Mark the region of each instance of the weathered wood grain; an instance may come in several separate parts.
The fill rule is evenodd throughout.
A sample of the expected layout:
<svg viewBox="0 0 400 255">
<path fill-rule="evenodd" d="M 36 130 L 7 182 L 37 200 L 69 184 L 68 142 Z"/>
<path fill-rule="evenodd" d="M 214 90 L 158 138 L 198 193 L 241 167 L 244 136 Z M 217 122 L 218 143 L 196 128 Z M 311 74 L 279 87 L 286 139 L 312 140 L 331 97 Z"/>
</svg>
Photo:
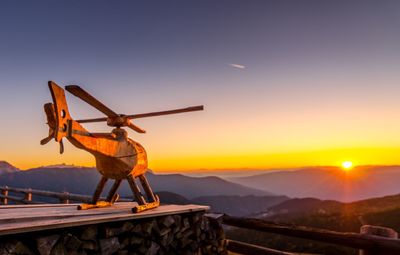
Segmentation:
<svg viewBox="0 0 400 255">
<path fill-rule="evenodd" d="M 30 189 L 17 188 L 7 187 L 0 187 L 0 191 L 5 191 L 10 192 L 26 194 L 24 193 L 30 193 L 33 195 L 56 198 L 60 200 L 76 201 L 79 202 L 90 203 L 92 200 L 92 196 L 77 194 L 65 192 L 61 193 L 61 192 L 46 191 L 42 190 Z M 117 201 L 124 202 L 130 202 L 133 200 L 131 199 L 121 198 Z M 105 196 L 100 198 L 102 200 L 106 200 Z"/>
<path fill-rule="evenodd" d="M 138 212 L 159 206 L 160 202 L 150 187 L 145 175 L 148 168 L 147 154 L 142 145 L 128 138 L 128 133 L 120 127 L 128 127 L 140 133 L 145 133 L 145 131 L 131 122 L 131 119 L 180 113 L 185 112 L 203 110 L 203 106 L 198 106 L 159 112 L 131 115 L 118 114 L 80 87 L 76 85 L 71 85 L 64 87 L 68 92 L 81 99 L 107 116 L 107 118 L 100 120 L 106 120 L 108 126 L 115 127 L 109 135 L 100 134 L 94 135 L 84 128 L 80 123 L 89 122 L 93 120 L 85 120 L 77 121 L 72 118 L 69 112 L 64 89 L 59 86 L 53 81 L 49 81 L 48 85 L 54 102 L 45 104 L 44 108 L 47 116 L 49 128 L 49 133 L 48 137 L 42 140 L 41 144 L 47 143 L 53 135 L 56 141 L 60 143 L 60 153 L 64 151 L 62 140 L 64 137 L 77 148 L 82 149 L 92 154 L 96 159 L 96 168 L 102 176 L 102 178 L 91 200 L 78 207 L 79 210 L 110 206 L 113 204 L 117 196 L 116 192 L 122 179 L 127 179 L 139 205 L 132 209 L 133 212 Z M 106 202 L 98 201 L 106 182 L 109 178 L 115 180 L 115 184 L 107 196 Z M 141 198 L 140 191 L 136 185 L 132 185 L 135 177 L 139 177 L 146 194 L 150 201 Z M 31 200 L 30 194 L 26 193 L 25 200 Z M 62 202 L 66 202 L 70 199 L 62 199 Z"/>
<path fill-rule="evenodd" d="M 76 210 L 77 204 L 50 206 L 43 205 L 31 206 L 0 206 L 0 221 L 0 236 L 4 235 L 37 231 L 51 229 L 94 224 L 107 222 L 122 221 L 126 220 L 148 218 L 173 214 L 179 214 L 191 212 L 204 211 L 210 210 L 208 206 L 190 205 L 162 205 L 149 211 L 145 211 L 137 214 L 132 214 L 131 209 L 138 204 L 130 201 L 126 203 L 117 203 L 112 207 L 93 209 L 85 211 L 80 211 Z"/>
<path fill-rule="evenodd" d="M 318 241 L 360 249 L 370 249 L 375 250 L 377 249 L 400 253 L 400 240 L 363 234 L 344 232 L 339 232 L 302 226 L 283 224 L 279 224 L 259 219 L 235 217 L 224 215 L 222 219 L 223 224 L 243 228 L 284 235 L 305 239 Z"/>
<path fill-rule="evenodd" d="M 264 247 L 250 244 L 233 240 L 227 240 L 227 247 L 228 251 L 230 251 L 238 253 L 244 255 L 251 255 L 255 254 L 260 255 L 296 255 L 296 253 L 291 253 L 277 250 Z"/>
</svg>

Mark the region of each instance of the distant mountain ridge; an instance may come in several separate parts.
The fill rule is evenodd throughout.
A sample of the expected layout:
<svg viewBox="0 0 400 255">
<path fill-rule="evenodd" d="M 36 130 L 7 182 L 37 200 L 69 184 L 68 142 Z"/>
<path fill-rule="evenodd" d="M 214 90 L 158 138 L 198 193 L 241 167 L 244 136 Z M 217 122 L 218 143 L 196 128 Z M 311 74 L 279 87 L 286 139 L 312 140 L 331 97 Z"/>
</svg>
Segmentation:
<svg viewBox="0 0 400 255">
<path fill-rule="evenodd" d="M 54 166 L 41 167 L 22 171 L 15 171 L 3 174 L 0 180 L 0 186 L 6 185 L 16 187 L 38 189 L 63 192 L 64 191 L 81 194 L 92 194 L 101 176 L 94 168 L 70 166 L 63 165 L 62 167 Z M 190 177 L 178 174 L 164 175 L 156 175 L 150 171 L 146 174 L 151 185 L 155 191 L 167 191 L 175 193 L 189 199 L 201 196 L 226 195 L 237 195 L 241 196 L 250 195 L 269 196 L 274 194 L 269 192 L 246 187 L 242 185 L 230 182 L 217 177 L 202 177 L 200 178 Z M 125 181 L 118 192 L 123 196 L 131 196 L 131 191 Z M 112 185 L 112 180 L 110 180 L 108 185 Z"/>
<path fill-rule="evenodd" d="M 321 200 L 313 198 L 299 198 L 287 200 L 275 206 L 271 207 L 262 214 L 250 216 L 264 219 L 270 221 L 300 226 L 305 226 L 329 230 L 344 232 L 353 232 L 358 233 L 362 225 L 371 225 L 391 228 L 398 232 L 400 231 L 400 223 L 399 219 L 400 211 L 400 194 L 363 200 L 350 203 L 345 203 L 329 200 Z M 358 254 L 356 250 L 298 239 L 293 238 L 237 228 L 238 229 L 228 229 L 226 233 L 228 238 L 245 242 L 257 242 L 257 244 L 278 249 L 284 249 L 295 252 L 301 251 L 312 254 Z"/>
<path fill-rule="evenodd" d="M 226 213 L 230 215 L 237 216 L 247 216 L 256 214 L 267 210 L 271 207 L 279 204 L 290 199 L 286 196 L 259 196 L 249 195 L 245 196 L 229 195 L 225 195 L 223 196 L 204 196 L 195 198 L 191 200 L 192 203 L 197 204 L 202 204 L 206 205 L 211 206 L 211 211 L 218 213 Z"/>
<path fill-rule="evenodd" d="M 12 165 L 6 161 L 0 161 L 0 175 L 10 173 L 17 172 L 21 170 L 16 167 Z"/>
<path fill-rule="evenodd" d="M 276 218 L 275 219 L 299 217 L 301 216 L 312 215 L 344 214 L 351 215 L 360 215 L 374 213 L 378 213 L 395 209 L 400 209 L 400 194 L 374 198 L 373 198 L 346 203 L 330 200 L 322 200 L 314 198 L 300 198 L 288 199 L 276 205 L 270 207 L 263 213 L 256 216 L 258 217 Z"/>
<path fill-rule="evenodd" d="M 283 196 L 275 196 L 271 193 L 247 187 L 227 181 L 218 177 L 209 176 L 207 177 L 191 177 L 178 174 L 157 175 L 148 170 L 146 175 L 153 189 L 160 197 L 161 203 L 184 204 L 201 204 L 211 206 L 211 210 L 215 212 L 227 213 L 237 216 L 244 216 L 267 210 L 270 207 L 286 200 L 290 198 Z M 0 179 L 0 186 L 5 186 L 54 191 L 60 192 L 67 191 L 72 193 L 92 195 L 101 176 L 95 168 L 65 165 L 60 165 L 44 166 L 24 171 L 12 172 L 3 175 Z M 126 182 L 122 183 L 119 193 L 122 197 L 132 198 L 132 193 Z M 110 179 L 103 195 L 107 192 L 113 181 Z M 50 199 L 37 197 L 43 202 L 54 202 Z"/>
<path fill-rule="evenodd" d="M 353 169 L 347 173 L 338 167 L 315 167 L 303 168 L 291 171 L 283 171 L 267 173 L 245 177 L 233 178 L 228 178 L 227 180 L 250 187 L 288 196 L 300 198 L 311 197 L 327 200 L 335 200 L 344 202 L 348 202 L 400 193 L 400 185 L 397 184 L 400 177 L 400 166 L 360 166 Z"/>
</svg>

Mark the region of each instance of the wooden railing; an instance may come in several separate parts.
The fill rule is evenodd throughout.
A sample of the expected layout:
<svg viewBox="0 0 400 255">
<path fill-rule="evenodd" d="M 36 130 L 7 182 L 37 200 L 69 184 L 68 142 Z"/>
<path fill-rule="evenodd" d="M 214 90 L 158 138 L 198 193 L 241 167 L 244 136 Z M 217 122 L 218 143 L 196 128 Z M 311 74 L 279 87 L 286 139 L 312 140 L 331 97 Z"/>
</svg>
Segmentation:
<svg viewBox="0 0 400 255">
<path fill-rule="evenodd" d="M 0 204 L 6 205 L 11 201 L 18 204 L 39 204 L 44 202 L 33 201 L 33 196 L 45 197 L 58 199 L 60 203 L 67 204 L 71 202 L 91 203 L 92 197 L 87 195 L 75 194 L 67 192 L 57 192 L 38 190 L 33 189 L 13 188 L 5 186 L 0 188 Z M 132 201 L 132 199 L 127 199 L 121 198 L 117 201 L 126 202 Z M 22 197 L 17 196 L 13 196 L 8 193 L 22 194 Z M 104 197 L 100 199 L 105 199 Z"/>
<path fill-rule="evenodd" d="M 213 221 L 224 225 L 248 229 L 294 237 L 359 249 L 361 255 L 400 254 L 400 240 L 397 233 L 393 229 L 375 226 L 365 225 L 361 227 L 361 233 L 338 232 L 329 230 L 271 222 L 259 219 L 238 217 L 235 217 L 224 214 L 207 214 L 206 216 Z M 33 200 L 34 196 L 56 198 L 61 203 L 67 204 L 73 202 L 91 203 L 91 196 L 86 195 L 74 194 L 66 192 L 57 192 L 29 189 L 5 187 L 0 187 L 0 204 L 6 205 L 11 201 L 18 204 L 28 204 L 41 203 Z M 245 255 L 257 254 L 262 255 L 293 255 L 297 253 L 286 252 L 232 240 L 226 240 L 227 250 Z M 123 202 L 132 201 L 131 199 L 118 199 Z M 19 194 L 22 196 L 12 195 L 9 194 Z"/>
<path fill-rule="evenodd" d="M 254 230 L 282 235 L 316 241 L 358 249 L 360 250 L 360 254 L 366 255 L 395 254 L 400 254 L 400 241 L 397 234 L 393 229 L 375 226 L 365 225 L 361 228 L 361 233 L 338 232 L 329 230 L 285 224 L 280 224 L 259 219 L 238 217 L 234 217 L 223 214 L 209 214 L 208 216 L 214 220 L 216 220 L 225 225 Z M 249 244 L 232 240 L 227 240 L 227 250 L 245 255 L 256 254 L 265 254 L 280 255 L 297 254 L 295 253 L 289 253 Z"/>
</svg>

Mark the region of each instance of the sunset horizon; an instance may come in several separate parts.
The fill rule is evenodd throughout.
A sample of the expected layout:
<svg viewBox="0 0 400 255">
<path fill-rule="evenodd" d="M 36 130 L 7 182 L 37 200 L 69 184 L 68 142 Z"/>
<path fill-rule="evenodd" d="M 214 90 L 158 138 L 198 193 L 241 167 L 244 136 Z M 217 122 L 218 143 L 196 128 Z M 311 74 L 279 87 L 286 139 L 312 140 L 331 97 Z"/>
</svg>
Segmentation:
<svg viewBox="0 0 400 255">
<path fill-rule="evenodd" d="M 400 254 L 400 0 L 341 0 L 331 1 L 309 0 L 200 0 L 140 1 L 2 0 L 0 7 L 0 255 L 52 255 L 56 254 L 105 255 L 200 255 L 309 254 L 341 255 L 372 254 Z"/>
<path fill-rule="evenodd" d="M 129 137 L 142 144 L 148 154 L 149 168 L 159 171 L 192 171 L 197 169 L 286 168 L 313 165 L 339 165 L 346 160 L 353 161 L 355 165 L 381 165 L 400 164 L 400 100 L 399 52 L 400 38 L 396 24 L 398 3 L 383 2 L 378 9 L 373 2 L 361 3 L 352 2 L 322 3 L 309 1 L 287 5 L 272 1 L 243 6 L 237 2 L 228 4 L 206 2 L 195 6 L 185 4 L 175 6 L 165 3 L 150 5 L 133 3 L 121 4 L 102 3 L 97 6 L 96 15 L 86 18 L 93 6 L 88 3 L 69 4 L 65 2 L 59 4 L 29 3 L 22 6 L 12 3 L 3 3 L 0 28 L 10 36 L 4 37 L 1 45 L 3 74 L 1 78 L 0 109 L 1 157 L 23 169 L 60 163 L 93 166 L 95 162 L 92 156 L 66 142 L 64 155 L 58 155 L 59 147 L 54 141 L 42 147 L 38 142 L 49 134 L 42 105 L 51 101 L 46 84 L 48 80 L 53 80 L 61 86 L 79 85 L 118 113 L 133 114 L 172 109 L 195 105 L 204 105 L 205 111 L 133 120 L 135 124 L 146 130 L 146 135 L 128 130 Z M 70 94 L 66 95 L 72 119 L 105 117 L 105 115 Z M 111 128 L 102 123 L 86 124 L 82 125 L 91 132 L 111 132 Z M 153 12 L 151 19 L 144 12 Z M 48 20 L 59 20 L 55 24 Z"/>
<path fill-rule="evenodd" d="M 294 170 L 308 168 L 322 168 L 331 167 L 339 169 L 343 168 L 345 164 L 351 162 L 351 168 L 380 167 L 391 167 L 400 166 L 400 163 L 396 163 L 396 161 L 380 162 L 375 163 L 371 162 L 363 163 L 361 161 L 343 157 L 342 160 L 331 160 L 332 163 L 308 164 L 283 164 L 259 166 L 246 166 L 234 167 L 236 166 L 228 167 L 201 167 L 195 168 L 182 166 L 178 168 L 171 167 L 169 168 L 161 168 L 151 167 L 150 163 L 149 169 L 157 173 L 183 173 L 181 174 L 196 172 L 198 173 L 203 172 L 207 173 L 218 172 L 255 171 L 277 171 Z M 38 168 L 52 166 L 64 166 L 82 167 L 95 168 L 96 166 L 93 160 L 86 163 L 60 161 L 51 161 L 47 163 L 41 163 L 30 165 L 21 165 L 9 160 L 4 159 L 0 159 L 0 162 L 3 161 L 12 165 L 23 171 Z M 282 154 L 281 157 L 287 158 L 287 154 Z M 161 161 L 162 165 L 168 165 L 162 162 Z M 310 153 L 309 155 L 314 155 L 314 153 Z"/>
</svg>

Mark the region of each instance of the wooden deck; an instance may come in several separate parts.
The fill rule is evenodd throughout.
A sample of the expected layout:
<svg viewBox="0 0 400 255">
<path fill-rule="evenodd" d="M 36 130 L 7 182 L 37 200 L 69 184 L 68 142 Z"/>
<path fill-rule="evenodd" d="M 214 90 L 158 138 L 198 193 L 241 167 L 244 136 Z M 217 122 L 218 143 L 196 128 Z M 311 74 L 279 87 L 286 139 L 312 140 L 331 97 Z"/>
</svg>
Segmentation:
<svg viewBox="0 0 400 255">
<path fill-rule="evenodd" d="M 77 226 L 107 222 L 138 219 L 161 216 L 172 214 L 179 214 L 183 213 L 209 210 L 209 206 L 189 205 L 162 205 L 154 209 L 135 214 L 131 212 L 131 208 L 137 204 L 134 202 L 127 202 L 123 203 L 117 203 L 111 207 L 91 209 L 89 210 L 77 210 L 77 204 L 53 204 L 31 205 L 6 205 L 0 206 L 0 236 L 4 235 L 22 233 L 60 228 Z"/>
</svg>

